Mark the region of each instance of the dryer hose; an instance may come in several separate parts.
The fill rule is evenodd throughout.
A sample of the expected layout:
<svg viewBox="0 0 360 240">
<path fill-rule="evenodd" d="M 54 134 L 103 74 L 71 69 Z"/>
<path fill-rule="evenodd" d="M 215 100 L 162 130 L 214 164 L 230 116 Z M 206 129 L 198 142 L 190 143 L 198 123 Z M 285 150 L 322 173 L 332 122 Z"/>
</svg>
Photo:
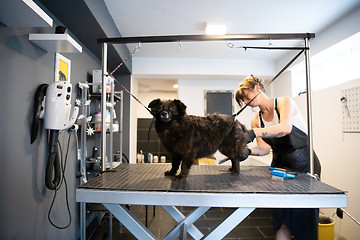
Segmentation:
<svg viewBox="0 0 360 240">
<path fill-rule="evenodd" d="M 50 130 L 49 148 L 48 151 L 48 160 L 46 168 L 45 179 L 45 183 L 47 188 L 51 190 L 56 190 L 60 183 L 61 175 L 61 171 L 60 158 L 57 146 L 59 131 L 57 130 Z"/>
</svg>

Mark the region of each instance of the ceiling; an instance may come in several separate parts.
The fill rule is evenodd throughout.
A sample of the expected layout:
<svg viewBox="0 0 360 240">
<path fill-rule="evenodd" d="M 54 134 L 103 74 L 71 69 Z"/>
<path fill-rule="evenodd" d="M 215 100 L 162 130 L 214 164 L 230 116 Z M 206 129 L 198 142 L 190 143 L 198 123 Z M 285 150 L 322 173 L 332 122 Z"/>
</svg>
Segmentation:
<svg viewBox="0 0 360 240">
<path fill-rule="evenodd" d="M 170 0 L 154 0 L 150 1 L 144 0 L 103 0 L 118 30 L 123 37 L 138 36 L 205 34 L 205 23 L 227 25 L 227 33 L 232 34 L 263 33 L 318 33 L 332 23 L 344 15 L 360 3 L 360 0 L 294 0 L 290 1 L 278 0 L 229 0 L 225 1 L 215 0 L 184 0 L 180 1 Z M 154 43 L 142 44 L 141 50 L 133 58 L 216 58 L 277 60 L 284 53 L 279 51 L 250 50 L 246 51 L 235 47 L 242 46 L 290 46 L 299 45 L 301 41 L 280 41 L 266 40 L 268 41 L 236 42 L 230 42 L 235 48 L 228 47 L 228 42 L 208 42 Z M 136 44 L 128 44 L 130 51 L 135 48 Z"/>
<path fill-rule="evenodd" d="M 318 33 L 343 16 L 360 3 L 360 0 L 294 0 L 290 1 L 278 0 L 229 0 L 225 1 L 215 0 L 184 0 L 180 1 L 170 0 L 154 0 L 150 1 L 142 0 L 103 0 L 110 15 L 122 37 L 177 35 L 205 35 L 205 24 L 222 24 L 227 25 L 227 34 L 268 33 Z M 304 41 L 288 41 L 284 40 L 276 41 L 270 39 L 265 41 L 219 42 L 185 42 L 163 43 L 151 43 L 141 44 L 141 49 L 132 58 L 203 58 L 249 60 L 263 60 L 276 61 L 282 57 L 285 51 L 249 50 L 245 51 L 241 46 L 269 46 L 273 47 L 280 46 L 300 46 Z M 138 79 L 140 91 L 177 90 L 171 88 L 176 79 L 158 80 L 157 79 Z M 137 44 L 126 44 L 130 51 L 134 50 Z"/>
<path fill-rule="evenodd" d="M 47 8 L 97 56 L 101 60 L 101 48 L 96 41 L 98 38 L 113 37 L 161 36 L 166 35 L 203 35 L 206 23 L 227 25 L 227 34 L 286 33 L 313 33 L 317 34 L 344 16 L 360 4 L 360 0 L 294 0 L 290 1 L 278 0 L 191 0 L 176 1 L 172 0 L 87 0 L 80 1 L 66 0 L 61 1 L 39 0 Z M 254 50 L 249 49 L 245 51 L 241 46 L 300 46 L 303 41 L 268 40 L 264 41 L 220 42 L 184 42 L 162 43 L 142 43 L 140 51 L 133 55 L 133 59 L 140 58 L 185 58 L 197 59 L 210 58 L 217 59 L 258 60 L 278 61 L 286 52 L 282 51 Z M 110 45 L 108 63 L 110 69 L 117 65 L 121 59 L 125 59 L 135 48 L 137 44 L 128 44 L 126 45 Z M 139 88 L 148 86 L 150 81 L 153 89 L 166 80 L 158 81 L 154 79 L 139 79 Z M 131 59 L 126 64 L 127 70 L 131 74 Z M 173 78 L 167 80 L 170 87 L 177 80 Z M 91 26 L 85 28 L 86 24 Z"/>
</svg>

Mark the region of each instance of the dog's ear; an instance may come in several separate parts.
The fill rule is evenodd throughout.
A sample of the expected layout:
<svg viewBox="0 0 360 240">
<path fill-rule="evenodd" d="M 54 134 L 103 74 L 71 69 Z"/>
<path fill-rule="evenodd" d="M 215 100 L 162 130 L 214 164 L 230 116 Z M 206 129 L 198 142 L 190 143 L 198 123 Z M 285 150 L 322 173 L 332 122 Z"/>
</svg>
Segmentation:
<svg viewBox="0 0 360 240">
<path fill-rule="evenodd" d="M 186 114 L 186 110 L 187 106 L 184 103 L 177 99 L 174 99 L 173 102 L 177 108 L 179 113 L 179 115 L 184 115 Z"/>
<path fill-rule="evenodd" d="M 151 101 L 148 106 L 148 108 L 153 108 L 160 104 L 161 100 L 160 99 L 156 99 L 152 101 Z"/>
</svg>

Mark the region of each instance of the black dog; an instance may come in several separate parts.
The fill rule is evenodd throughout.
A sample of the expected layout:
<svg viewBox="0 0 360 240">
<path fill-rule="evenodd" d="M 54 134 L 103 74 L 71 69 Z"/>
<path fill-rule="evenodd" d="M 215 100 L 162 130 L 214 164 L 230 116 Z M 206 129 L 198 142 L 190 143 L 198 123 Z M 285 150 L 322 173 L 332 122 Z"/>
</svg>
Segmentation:
<svg viewBox="0 0 360 240">
<path fill-rule="evenodd" d="M 164 174 L 168 176 L 175 176 L 181 161 L 181 171 L 177 178 L 178 179 L 186 178 L 195 159 L 208 156 L 214 153 L 218 150 L 232 161 L 232 167 L 229 169 L 232 174 L 239 174 L 240 171 L 239 162 L 245 160 L 251 152 L 246 148 L 247 140 L 246 128 L 232 116 L 220 114 L 215 114 L 205 117 L 186 115 L 186 106 L 179 100 L 165 100 L 155 99 L 147 105 L 151 110 L 151 112 L 155 118 L 155 127 L 158 135 L 161 141 L 169 153 L 172 154 L 172 168 Z"/>
</svg>

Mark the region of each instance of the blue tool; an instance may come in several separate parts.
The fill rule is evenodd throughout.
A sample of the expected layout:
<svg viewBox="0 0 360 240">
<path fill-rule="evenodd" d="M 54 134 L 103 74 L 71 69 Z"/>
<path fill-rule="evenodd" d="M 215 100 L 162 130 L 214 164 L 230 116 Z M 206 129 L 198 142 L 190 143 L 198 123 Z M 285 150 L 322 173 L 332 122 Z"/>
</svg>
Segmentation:
<svg viewBox="0 0 360 240">
<path fill-rule="evenodd" d="M 219 165 L 231 159 L 227 158 L 226 158 L 224 159 L 219 161 L 218 165 L 219 163 Z"/>
<path fill-rule="evenodd" d="M 286 169 L 273 167 L 269 167 L 269 170 L 271 170 L 284 171 L 285 173 Z"/>
<path fill-rule="evenodd" d="M 269 170 L 275 170 L 280 171 L 287 172 L 287 170 L 282 168 L 270 167 L 269 166 Z M 295 172 L 288 172 L 288 174 L 295 175 L 296 177 L 297 173 Z"/>
<path fill-rule="evenodd" d="M 295 175 L 291 174 L 289 174 L 283 171 L 273 170 L 272 173 L 272 175 L 285 178 L 295 178 Z"/>
</svg>

